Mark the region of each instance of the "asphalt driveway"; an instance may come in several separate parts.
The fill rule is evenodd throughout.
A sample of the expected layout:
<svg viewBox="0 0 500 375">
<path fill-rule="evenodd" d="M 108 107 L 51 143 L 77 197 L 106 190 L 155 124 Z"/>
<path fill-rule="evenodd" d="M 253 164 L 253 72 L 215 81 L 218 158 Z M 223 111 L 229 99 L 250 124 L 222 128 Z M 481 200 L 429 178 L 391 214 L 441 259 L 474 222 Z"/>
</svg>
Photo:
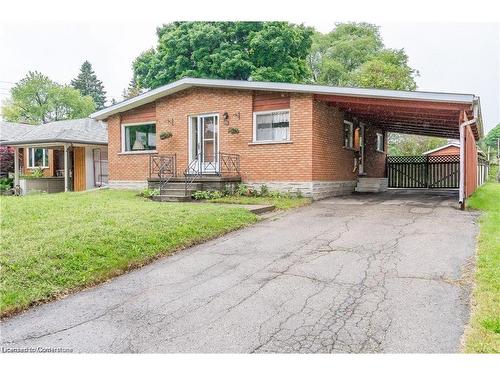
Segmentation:
<svg viewBox="0 0 500 375">
<path fill-rule="evenodd" d="M 82 352 L 457 352 L 468 316 L 469 278 L 477 231 L 475 214 L 457 210 L 455 196 L 391 193 L 379 195 L 362 195 L 324 200 L 298 210 L 271 218 L 251 227 L 183 251 L 99 286 L 30 310 L 1 323 L 1 346 L 14 348 L 64 348 Z"/>
</svg>

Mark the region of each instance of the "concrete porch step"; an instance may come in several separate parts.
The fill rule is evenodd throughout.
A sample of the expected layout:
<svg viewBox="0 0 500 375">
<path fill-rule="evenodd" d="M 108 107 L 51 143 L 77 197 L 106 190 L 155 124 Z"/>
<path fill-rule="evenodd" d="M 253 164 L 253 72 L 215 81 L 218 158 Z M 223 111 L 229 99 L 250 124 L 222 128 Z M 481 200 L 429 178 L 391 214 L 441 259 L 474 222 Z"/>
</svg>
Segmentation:
<svg viewBox="0 0 500 375">
<path fill-rule="evenodd" d="M 181 189 L 185 189 L 185 182 L 171 182 L 169 181 L 166 186 L 167 189 L 173 189 L 177 190 Z M 203 185 L 204 184 L 200 182 L 196 183 L 197 182 L 190 184 L 190 189 L 193 190 L 202 190 Z"/>
<path fill-rule="evenodd" d="M 388 187 L 388 178 L 377 178 L 359 177 L 357 183 L 355 190 L 357 192 L 370 193 L 386 191 Z"/>
<path fill-rule="evenodd" d="M 183 188 L 168 188 L 162 190 L 160 195 L 173 196 L 177 197 L 181 196 L 186 196 L 191 197 L 191 195 L 198 189 L 188 189 L 187 191 Z"/>
<path fill-rule="evenodd" d="M 191 201 L 191 195 L 187 196 L 181 195 L 183 196 L 167 195 L 156 195 L 158 196 L 154 196 L 151 198 L 153 201 L 162 202 L 186 202 Z"/>
<path fill-rule="evenodd" d="M 355 190 L 355 192 L 366 193 L 371 192 L 369 193 L 381 192 L 381 189 L 378 187 L 356 187 Z"/>
</svg>

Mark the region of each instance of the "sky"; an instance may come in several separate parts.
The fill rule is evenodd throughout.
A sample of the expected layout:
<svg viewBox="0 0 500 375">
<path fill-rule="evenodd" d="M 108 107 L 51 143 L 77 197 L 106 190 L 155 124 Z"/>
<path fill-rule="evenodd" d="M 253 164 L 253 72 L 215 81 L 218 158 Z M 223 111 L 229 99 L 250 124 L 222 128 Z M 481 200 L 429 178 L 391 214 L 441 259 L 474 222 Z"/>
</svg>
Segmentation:
<svg viewBox="0 0 500 375">
<path fill-rule="evenodd" d="M 74 2 L 59 3 L 55 11 L 42 18 L 38 12 L 47 12 L 47 7 L 36 9 L 36 3 L 21 13 L 18 2 L 4 20 L 0 14 L 0 100 L 7 98 L 10 87 L 30 70 L 40 71 L 59 83 L 68 83 L 76 76 L 83 61 L 90 60 L 99 79 L 103 81 L 108 98 L 121 99 L 122 90 L 127 86 L 132 76 L 131 62 L 142 52 L 156 45 L 156 26 L 176 20 L 188 19 L 186 9 L 170 9 L 166 12 L 133 15 L 140 10 L 123 5 L 123 14 L 114 13 L 110 7 L 103 10 L 104 14 L 87 11 L 66 13 L 63 5 Z M 406 49 L 412 67 L 418 70 L 420 75 L 417 79 L 418 90 L 469 93 L 480 95 L 485 132 L 500 122 L 500 20 L 491 18 L 479 19 L 474 22 L 465 22 L 463 17 L 443 23 L 441 18 L 423 16 L 401 22 L 401 17 L 393 17 L 363 8 L 363 11 L 337 10 L 337 16 L 325 16 L 325 12 L 293 11 L 289 14 L 271 12 L 264 17 L 251 19 L 275 19 L 272 14 L 280 14 L 279 19 L 311 26 L 322 32 L 327 32 L 334 28 L 335 22 L 356 21 L 366 21 L 378 24 L 386 47 Z M 195 11 L 194 19 L 221 20 L 221 13 L 208 11 L 200 18 Z M 228 14 L 236 10 L 232 8 L 227 10 Z M 109 17 L 106 11 L 114 15 Z"/>
</svg>

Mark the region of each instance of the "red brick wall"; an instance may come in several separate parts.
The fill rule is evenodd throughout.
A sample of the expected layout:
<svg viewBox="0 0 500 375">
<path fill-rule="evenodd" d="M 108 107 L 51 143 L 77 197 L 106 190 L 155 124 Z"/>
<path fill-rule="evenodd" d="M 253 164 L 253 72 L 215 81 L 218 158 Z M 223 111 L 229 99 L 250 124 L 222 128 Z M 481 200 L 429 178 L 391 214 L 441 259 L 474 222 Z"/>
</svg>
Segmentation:
<svg viewBox="0 0 500 375">
<path fill-rule="evenodd" d="M 452 145 L 451 145 L 447 147 L 429 154 L 427 155 L 431 156 L 435 156 L 452 155 L 460 155 L 460 148 L 456 146 Z"/>
<path fill-rule="evenodd" d="M 357 172 L 353 173 L 354 163 L 354 152 L 343 147 L 344 140 L 343 121 L 343 115 L 337 108 L 328 106 L 325 102 L 314 101 L 313 108 L 313 131 L 312 162 L 313 180 L 318 181 L 344 181 L 355 180 L 357 177 Z"/>
<path fill-rule="evenodd" d="M 307 181 L 312 179 L 311 165 L 312 161 L 312 95 L 300 94 L 290 94 L 290 135 L 291 143 L 275 144 L 252 144 L 253 134 L 253 92 L 247 91 L 201 88 L 192 88 L 158 100 L 155 105 L 157 140 L 157 150 L 160 154 L 169 153 L 177 153 L 178 174 L 181 175 L 188 163 L 188 116 L 206 113 L 219 113 L 219 122 L 220 152 L 236 153 L 241 156 L 240 162 L 243 181 Z M 143 181 L 147 179 L 149 154 L 121 154 L 121 118 L 129 119 L 133 116 L 126 112 L 121 115 L 114 115 L 107 119 L 109 143 L 109 180 Z M 160 132 L 169 130 L 174 134 L 170 139 L 160 140 Z M 135 109 L 133 113 L 134 122 L 140 122 L 139 110 Z M 228 128 L 233 127 L 240 129 L 239 134 L 228 134 Z M 229 115 L 228 123 L 224 123 L 223 115 L 226 111 Z M 144 120 L 149 121 L 150 117 L 146 115 Z M 143 113 L 151 114 L 150 109 Z"/>
<path fill-rule="evenodd" d="M 114 181 L 144 181 L 148 178 L 149 154 L 121 154 L 121 122 L 131 122 L 156 121 L 157 143 L 157 150 L 159 154 L 177 153 L 177 172 L 180 177 L 188 163 L 188 120 L 191 115 L 214 113 L 219 114 L 219 152 L 239 154 L 242 177 L 243 181 L 277 181 L 349 181 L 357 179 L 357 171 L 353 173 L 354 151 L 343 148 L 343 115 L 337 108 L 329 106 L 325 102 L 314 101 L 311 94 L 289 94 L 282 96 L 275 93 L 264 95 L 250 91 L 203 88 L 191 88 L 161 99 L 151 104 L 108 118 L 109 154 L 109 180 Z M 278 144 L 252 144 L 253 136 L 253 109 L 256 103 L 254 98 L 258 99 L 257 107 L 263 103 L 264 99 L 273 101 L 273 105 L 281 101 L 290 109 L 290 142 Z M 376 129 L 367 125 L 365 134 L 366 142 L 365 171 L 369 177 L 383 177 L 385 173 L 385 153 L 376 152 Z M 165 140 L 160 140 L 159 135 L 162 131 L 170 131 L 174 136 Z M 239 134 L 229 134 L 228 128 L 239 128 Z M 229 116 L 226 122 L 222 116 L 226 111 Z"/>
<path fill-rule="evenodd" d="M 380 152 L 376 150 L 376 144 L 377 140 L 376 133 L 380 133 L 384 134 L 384 150 L 387 150 L 387 134 L 383 132 L 383 130 L 373 126 L 365 126 L 365 143 L 364 172 L 366 173 L 366 177 L 385 177 L 386 157 L 386 152 Z"/>
</svg>

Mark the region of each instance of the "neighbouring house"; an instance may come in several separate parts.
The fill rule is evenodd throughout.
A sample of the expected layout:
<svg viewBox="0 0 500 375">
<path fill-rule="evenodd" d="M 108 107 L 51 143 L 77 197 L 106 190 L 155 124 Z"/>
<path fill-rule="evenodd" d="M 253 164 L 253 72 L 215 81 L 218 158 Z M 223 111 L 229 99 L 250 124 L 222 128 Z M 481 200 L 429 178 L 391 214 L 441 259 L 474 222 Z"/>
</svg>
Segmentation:
<svg viewBox="0 0 500 375">
<path fill-rule="evenodd" d="M 24 124 L 20 124 L 2 121 L 0 121 L 0 142 L 7 142 L 20 136 L 32 129 L 31 126 L 33 125 Z M 14 148 L 7 146 L 0 146 L 0 177 L 5 177 L 14 172 Z M 23 159 L 23 152 L 21 149 L 19 156 L 22 161 Z"/>
<path fill-rule="evenodd" d="M 455 142 L 451 142 L 447 144 L 433 149 L 425 152 L 421 155 L 434 156 L 453 155 L 457 155 L 457 157 L 460 153 L 460 144 Z"/>
<path fill-rule="evenodd" d="M 454 155 L 459 156 L 460 154 L 460 144 L 457 142 L 450 142 L 447 144 L 425 152 L 421 155 L 434 156 Z M 477 148 L 477 152 L 479 157 L 486 158 L 486 155 L 481 149 Z"/>
<path fill-rule="evenodd" d="M 60 121 L 38 125 L 27 125 L 1 122 L 2 139 L 0 144 L 14 150 L 15 155 L 14 159 L 16 166 L 14 167 L 15 185 L 20 187 L 21 193 L 25 194 L 35 191 L 55 192 L 68 191 L 82 191 L 107 184 L 108 169 L 107 156 L 107 127 L 105 123 L 88 118 L 74 120 Z M 35 171 L 40 172 L 40 176 L 36 175 Z"/>
<path fill-rule="evenodd" d="M 178 198 L 187 199 L 192 190 L 227 186 L 241 181 L 257 187 L 265 183 L 269 188 L 285 191 L 299 191 L 316 199 L 357 191 L 380 191 L 387 187 L 386 166 L 387 132 L 396 132 L 459 139 L 465 150 L 460 162 L 460 202 L 475 191 L 477 180 L 471 178 L 477 168 L 476 142 L 482 134 L 482 125 L 479 98 L 473 95 L 429 92 L 416 92 L 279 83 L 184 78 L 91 114 L 92 119 L 108 122 L 109 186 L 139 188 L 147 186 L 159 186 L 165 200 Z"/>
</svg>

